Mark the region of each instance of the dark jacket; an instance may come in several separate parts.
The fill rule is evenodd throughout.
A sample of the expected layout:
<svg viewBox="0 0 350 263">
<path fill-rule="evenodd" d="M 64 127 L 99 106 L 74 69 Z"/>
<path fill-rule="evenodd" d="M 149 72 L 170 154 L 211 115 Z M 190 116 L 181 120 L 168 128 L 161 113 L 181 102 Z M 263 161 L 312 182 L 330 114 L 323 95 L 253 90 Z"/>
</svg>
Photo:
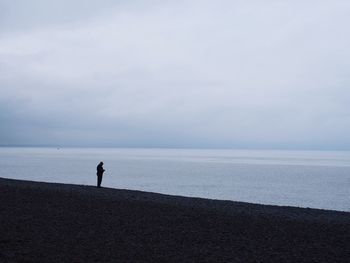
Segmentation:
<svg viewBox="0 0 350 263">
<path fill-rule="evenodd" d="M 103 168 L 103 164 L 100 163 L 97 167 L 97 176 L 102 176 L 105 170 Z"/>
</svg>

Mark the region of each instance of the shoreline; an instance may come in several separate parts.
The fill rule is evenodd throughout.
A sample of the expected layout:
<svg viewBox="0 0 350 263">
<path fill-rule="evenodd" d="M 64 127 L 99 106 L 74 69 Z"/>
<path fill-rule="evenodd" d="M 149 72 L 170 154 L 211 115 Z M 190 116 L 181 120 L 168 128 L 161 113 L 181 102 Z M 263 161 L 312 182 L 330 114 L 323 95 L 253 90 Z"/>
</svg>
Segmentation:
<svg viewBox="0 0 350 263">
<path fill-rule="evenodd" d="M 37 182 L 0 178 L 0 224 L 0 261 L 7 262 L 168 262 L 347 262 L 350 255 L 350 213 L 341 211 L 254 204 L 240 202 L 176 196 L 130 190 L 126 190 L 79 185 Z"/>
</svg>

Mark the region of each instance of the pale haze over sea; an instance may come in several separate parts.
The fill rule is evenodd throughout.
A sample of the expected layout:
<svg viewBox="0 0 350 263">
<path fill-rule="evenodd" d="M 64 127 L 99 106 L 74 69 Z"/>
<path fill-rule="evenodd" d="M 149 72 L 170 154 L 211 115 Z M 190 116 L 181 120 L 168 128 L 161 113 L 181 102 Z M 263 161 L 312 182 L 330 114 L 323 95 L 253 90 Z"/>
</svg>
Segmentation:
<svg viewBox="0 0 350 263">
<path fill-rule="evenodd" d="M 103 159 L 106 171 L 102 185 L 108 187 L 149 191 L 175 195 L 190 196 L 268 204 L 317 208 L 346 211 L 350 211 L 350 152 L 320 151 L 289 151 L 213 150 L 165 149 L 124 149 L 102 148 L 18 148 L 0 148 L 0 177 L 50 182 L 96 185 L 96 167 L 99 161 Z"/>
</svg>

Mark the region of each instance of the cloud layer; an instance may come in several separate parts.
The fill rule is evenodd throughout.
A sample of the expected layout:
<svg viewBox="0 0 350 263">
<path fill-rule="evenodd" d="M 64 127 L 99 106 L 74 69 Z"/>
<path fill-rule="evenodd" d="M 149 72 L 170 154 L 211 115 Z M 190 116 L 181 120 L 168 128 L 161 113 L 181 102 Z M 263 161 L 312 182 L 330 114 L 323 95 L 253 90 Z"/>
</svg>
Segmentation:
<svg viewBox="0 0 350 263">
<path fill-rule="evenodd" d="M 131 4 L 127 1 L 73 1 L 30 1 L 0 1 L 0 103 L 0 145 L 35 145 L 113 146 L 132 147 L 221 147 L 327 149 L 350 149 L 350 88 L 350 36 L 348 11 L 350 4 L 346 1 L 218 1 L 135 1 Z"/>
</svg>

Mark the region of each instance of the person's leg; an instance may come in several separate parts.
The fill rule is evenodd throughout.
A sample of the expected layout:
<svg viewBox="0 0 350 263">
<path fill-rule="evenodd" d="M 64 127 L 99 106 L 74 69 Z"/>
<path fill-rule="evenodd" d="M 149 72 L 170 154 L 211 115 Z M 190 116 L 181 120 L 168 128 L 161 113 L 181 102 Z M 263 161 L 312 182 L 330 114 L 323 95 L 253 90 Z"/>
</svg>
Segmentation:
<svg viewBox="0 0 350 263">
<path fill-rule="evenodd" d="M 101 187 L 102 177 L 103 176 L 99 175 L 97 177 L 97 187 Z"/>
</svg>

